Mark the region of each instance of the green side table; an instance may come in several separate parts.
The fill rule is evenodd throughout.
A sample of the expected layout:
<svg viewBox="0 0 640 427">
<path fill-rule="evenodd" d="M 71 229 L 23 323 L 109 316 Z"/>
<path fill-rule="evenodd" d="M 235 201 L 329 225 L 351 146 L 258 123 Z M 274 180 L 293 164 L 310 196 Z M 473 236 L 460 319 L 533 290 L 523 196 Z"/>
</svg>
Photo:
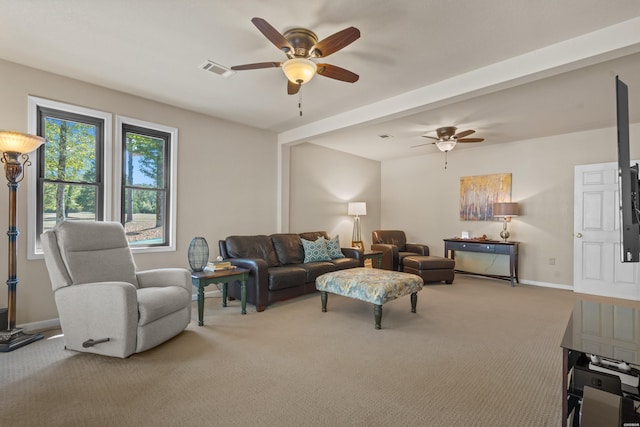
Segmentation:
<svg viewBox="0 0 640 427">
<path fill-rule="evenodd" d="M 249 274 L 249 270 L 242 268 L 235 268 L 235 269 L 212 271 L 191 272 L 192 281 L 192 285 L 197 287 L 198 291 L 198 325 L 203 327 L 204 297 L 204 288 L 210 284 L 222 284 L 222 291 L 223 307 L 227 307 L 227 295 L 228 283 L 236 281 L 241 281 L 241 313 L 246 315 L 246 284 Z"/>
</svg>

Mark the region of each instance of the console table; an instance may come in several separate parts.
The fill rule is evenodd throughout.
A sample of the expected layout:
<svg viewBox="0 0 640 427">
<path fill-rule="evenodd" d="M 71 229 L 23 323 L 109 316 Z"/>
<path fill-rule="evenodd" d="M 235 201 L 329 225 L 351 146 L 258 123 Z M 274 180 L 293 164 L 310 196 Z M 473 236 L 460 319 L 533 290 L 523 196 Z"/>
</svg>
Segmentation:
<svg viewBox="0 0 640 427">
<path fill-rule="evenodd" d="M 455 271 L 461 273 L 476 274 L 500 279 L 509 280 L 513 287 L 515 283 L 519 283 L 518 272 L 518 249 L 519 243 L 511 241 L 506 242 L 500 241 L 489 241 L 469 239 L 444 239 L 444 256 L 448 258 L 455 259 L 455 251 L 460 251 L 484 253 L 503 255 L 509 255 L 509 275 L 493 275 L 457 270 Z"/>
</svg>

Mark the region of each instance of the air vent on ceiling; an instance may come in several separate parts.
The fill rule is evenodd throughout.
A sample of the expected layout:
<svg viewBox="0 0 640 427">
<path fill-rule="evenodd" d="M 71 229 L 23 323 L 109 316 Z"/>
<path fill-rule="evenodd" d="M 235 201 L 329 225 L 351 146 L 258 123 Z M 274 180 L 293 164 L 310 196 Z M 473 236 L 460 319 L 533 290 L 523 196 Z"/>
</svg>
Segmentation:
<svg viewBox="0 0 640 427">
<path fill-rule="evenodd" d="M 200 68 L 206 71 L 219 75 L 223 77 L 229 77 L 235 73 L 235 71 L 209 60 L 200 66 Z"/>
</svg>

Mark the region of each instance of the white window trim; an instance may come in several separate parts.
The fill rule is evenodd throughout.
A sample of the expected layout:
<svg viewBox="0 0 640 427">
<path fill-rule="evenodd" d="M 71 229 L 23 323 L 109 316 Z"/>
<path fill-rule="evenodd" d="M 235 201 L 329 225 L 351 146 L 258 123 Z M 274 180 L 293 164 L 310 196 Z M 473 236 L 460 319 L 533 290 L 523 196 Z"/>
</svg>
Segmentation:
<svg viewBox="0 0 640 427">
<path fill-rule="evenodd" d="M 116 115 L 116 139 L 117 143 L 114 144 L 114 174 L 118 177 L 122 177 L 122 152 L 121 148 L 122 140 L 122 125 L 126 124 L 161 131 L 171 135 L 170 154 L 170 179 L 171 187 L 169 204 L 170 218 L 169 242 L 167 246 L 137 247 L 134 245 L 130 245 L 132 252 L 137 253 L 163 252 L 176 251 L 176 227 L 177 221 L 176 217 L 177 207 L 177 165 L 178 129 L 176 128 L 149 122 L 124 116 Z M 114 199 L 112 215 L 119 221 L 121 210 L 121 184 L 114 187 Z"/>
<path fill-rule="evenodd" d="M 112 204 L 113 183 L 112 170 L 112 154 L 114 149 L 112 135 L 112 114 L 105 112 L 28 95 L 28 133 L 37 135 L 38 121 L 37 107 L 42 107 L 95 117 L 104 120 L 103 150 L 104 168 L 104 209 L 103 216 L 105 221 L 114 220 L 109 209 Z M 28 218 L 27 237 L 28 247 L 27 258 L 31 260 L 44 258 L 42 250 L 37 250 L 36 245 L 37 238 L 36 234 L 37 184 L 37 154 L 32 152 L 31 159 L 32 165 L 27 168 L 28 196 Z"/>
</svg>

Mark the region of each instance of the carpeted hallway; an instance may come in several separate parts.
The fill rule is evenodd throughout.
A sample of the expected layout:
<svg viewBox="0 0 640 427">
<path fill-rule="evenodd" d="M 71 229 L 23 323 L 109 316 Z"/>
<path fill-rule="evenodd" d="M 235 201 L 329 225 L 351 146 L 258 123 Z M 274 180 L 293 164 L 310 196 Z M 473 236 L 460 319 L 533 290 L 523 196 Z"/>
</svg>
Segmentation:
<svg viewBox="0 0 640 427">
<path fill-rule="evenodd" d="M 185 332 L 163 345 L 124 360 L 64 351 L 61 337 L 53 336 L 13 352 L 0 355 L 1 426 L 394 426 L 559 426 L 561 415 L 561 339 L 575 300 L 580 297 L 572 292 L 521 285 L 512 288 L 504 281 L 457 275 L 453 285 L 427 285 L 418 295 L 417 313 L 412 315 L 408 296 L 383 305 L 382 330 L 374 330 L 372 304 L 329 294 L 328 313 L 321 313 L 319 293 L 270 306 L 260 314 L 251 305 L 242 317 L 239 300 L 222 309 L 219 297 L 206 299 L 205 326 L 198 327 L 195 301 L 192 322 Z"/>
</svg>

